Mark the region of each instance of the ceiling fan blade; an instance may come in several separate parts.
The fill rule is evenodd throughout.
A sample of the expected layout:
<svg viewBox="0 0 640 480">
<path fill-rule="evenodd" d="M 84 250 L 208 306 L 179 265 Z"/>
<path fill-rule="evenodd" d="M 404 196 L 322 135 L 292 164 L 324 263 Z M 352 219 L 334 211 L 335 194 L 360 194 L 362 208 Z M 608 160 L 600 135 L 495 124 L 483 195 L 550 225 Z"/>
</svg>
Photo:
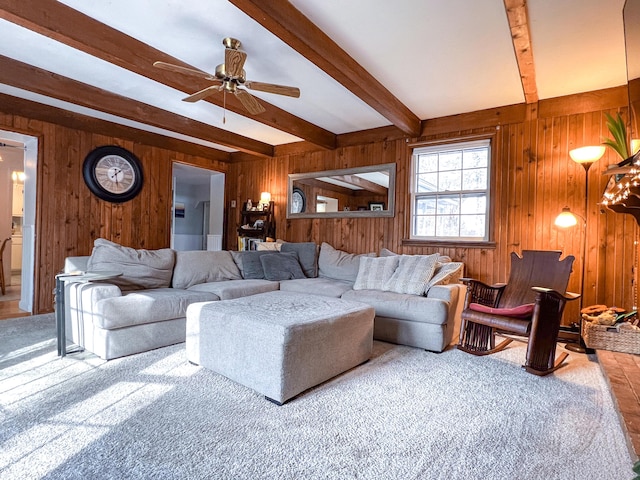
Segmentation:
<svg viewBox="0 0 640 480">
<path fill-rule="evenodd" d="M 180 73 L 207 79 L 212 80 L 217 78 L 206 72 L 199 70 L 180 66 L 167 63 L 166 62 L 156 61 L 153 65 L 154 67 L 169 71 Z"/>
<path fill-rule="evenodd" d="M 220 86 L 210 86 L 189 96 L 182 99 L 183 101 L 192 103 L 200 100 L 206 97 L 218 92 L 220 90 Z"/>
<path fill-rule="evenodd" d="M 250 114 L 256 115 L 262 113 L 266 111 L 262 105 L 257 101 L 257 99 L 250 94 L 245 90 L 240 89 L 236 89 L 235 94 L 238 99 L 243 105 L 247 110 Z"/>
<path fill-rule="evenodd" d="M 295 87 L 285 86 L 267 83 L 252 81 L 247 81 L 244 85 L 248 88 L 259 91 L 276 94 L 299 98 L 300 94 L 299 88 Z"/>
<path fill-rule="evenodd" d="M 244 64 L 246 60 L 247 54 L 242 51 L 230 48 L 225 48 L 225 69 L 226 75 L 232 78 L 236 78 L 242 76 Z"/>
</svg>

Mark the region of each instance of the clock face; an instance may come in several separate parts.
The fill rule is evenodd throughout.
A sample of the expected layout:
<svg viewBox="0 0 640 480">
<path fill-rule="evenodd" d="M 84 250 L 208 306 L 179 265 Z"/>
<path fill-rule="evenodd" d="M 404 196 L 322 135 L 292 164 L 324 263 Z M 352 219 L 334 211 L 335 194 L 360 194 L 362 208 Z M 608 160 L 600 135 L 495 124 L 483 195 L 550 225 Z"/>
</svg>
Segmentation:
<svg viewBox="0 0 640 480">
<path fill-rule="evenodd" d="M 136 173 L 131 163 L 124 158 L 118 155 L 107 155 L 98 160 L 94 169 L 97 182 L 107 191 L 114 194 L 123 194 L 129 191 L 135 185 Z"/>
<path fill-rule="evenodd" d="M 104 200 L 116 203 L 127 201 L 135 197 L 141 190 L 143 177 L 140 162 L 134 154 L 119 146 L 104 146 L 97 148 L 88 154 L 83 165 L 83 176 L 86 184 L 95 195 Z"/>
<path fill-rule="evenodd" d="M 304 193 L 299 188 L 294 188 L 292 193 L 291 206 L 291 213 L 301 213 L 305 211 L 306 201 Z"/>
</svg>

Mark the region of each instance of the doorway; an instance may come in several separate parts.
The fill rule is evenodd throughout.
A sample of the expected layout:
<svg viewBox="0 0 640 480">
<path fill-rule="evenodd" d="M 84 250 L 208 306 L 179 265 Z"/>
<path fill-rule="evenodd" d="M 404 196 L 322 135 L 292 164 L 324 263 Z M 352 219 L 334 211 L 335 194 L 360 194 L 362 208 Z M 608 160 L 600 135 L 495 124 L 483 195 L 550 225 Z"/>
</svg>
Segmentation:
<svg viewBox="0 0 640 480">
<path fill-rule="evenodd" d="M 35 241 L 36 170 L 37 163 L 38 141 L 36 137 L 0 130 L 0 204 L 0 239 L 10 239 L 4 251 L 2 264 L 4 268 L 6 288 L 5 295 L 0 295 L 0 311 L 2 316 L 7 318 L 30 314 L 33 308 Z"/>
<path fill-rule="evenodd" d="M 173 209 L 171 233 L 171 248 L 178 251 L 193 250 L 222 250 L 224 219 L 224 192 L 225 174 L 215 171 L 174 162 L 172 171 L 173 179 Z"/>
</svg>

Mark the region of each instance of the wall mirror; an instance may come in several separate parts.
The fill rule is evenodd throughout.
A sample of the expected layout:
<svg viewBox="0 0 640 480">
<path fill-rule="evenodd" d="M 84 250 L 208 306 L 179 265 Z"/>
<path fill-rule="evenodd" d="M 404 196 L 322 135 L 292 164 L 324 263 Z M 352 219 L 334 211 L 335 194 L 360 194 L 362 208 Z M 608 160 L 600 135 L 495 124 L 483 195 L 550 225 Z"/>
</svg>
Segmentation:
<svg viewBox="0 0 640 480">
<path fill-rule="evenodd" d="M 325 218 L 348 217 L 394 217 L 394 210 L 396 163 L 390 163 L 361 167 L 305 173 L 289 174 L 287 202 L 287 218 Z"/>
</svg>

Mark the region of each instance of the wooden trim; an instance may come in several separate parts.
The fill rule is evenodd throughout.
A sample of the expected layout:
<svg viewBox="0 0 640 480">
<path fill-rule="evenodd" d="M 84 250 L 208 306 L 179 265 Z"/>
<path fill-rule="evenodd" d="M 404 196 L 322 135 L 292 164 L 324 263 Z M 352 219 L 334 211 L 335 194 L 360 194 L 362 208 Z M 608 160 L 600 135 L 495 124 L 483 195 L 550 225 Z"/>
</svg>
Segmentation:
<svg viewBox="0 0 640 480">
<path fill-rule="evenodd" d="M 504 0 L 505 7 L 510 28 L 516 59 L 518 66 L 522 84 L 526 104 L 538 102 L 535 68 L 529 26 L 526 0 Z"/>
<path fill-rule="evenodd" d="M 0 17 L 14 23 L 116 65 L 186 93 L 193 93 L 211 85 L 209 81 L 162 70 L 153 67 L 154 61 L 161 61 L 191 68 L 194 67 L 135 39 L 55 0 L 39 0 L 36 8 L 31 2 L 17 1 L 4 2 L 0 9 Z M 224 106 L 222 96 L 208 97 L 205 101 L 236 113 L 326 148 L 335 148 L 335 134 L 310 123 L 260 99 L 260 103 L 267 110 L 262 115 L 251 116 L 234 96 L 228 95 Z M 222 59 L 223 49 L 220 43 L 220 54 Z"/>
<path fill-rule="evenodd" d="M 286 0 L 257 1 L 253 0 L 230 0 L 230 2 L 301 54 L 349 90 L 408 135 L 415 136 L 420 133 L 420 119 L 403 104 L 377 80 L 352 58 L 329 37 Z"/>
<path fill-rule="evenodd" d="M 615 109 L 628 106 L 628 89 L 626 85 L 616 87 L 554 98 L 539 101 L 538 114 L 539 118 L 560 116 L 591 112 L 601 110 Z"/>
<path fill-rule="evenodd" d="M 268 144 L 246 137 L 185 117 L 94 87 L 82 83 L 45 70 L 34 67 L 0 55 L 0 82 L 5 84 L 78 105 L 168 130 L 180 133 L 263 156 L 273 156 L 273 147 Z"/>
</svg>

